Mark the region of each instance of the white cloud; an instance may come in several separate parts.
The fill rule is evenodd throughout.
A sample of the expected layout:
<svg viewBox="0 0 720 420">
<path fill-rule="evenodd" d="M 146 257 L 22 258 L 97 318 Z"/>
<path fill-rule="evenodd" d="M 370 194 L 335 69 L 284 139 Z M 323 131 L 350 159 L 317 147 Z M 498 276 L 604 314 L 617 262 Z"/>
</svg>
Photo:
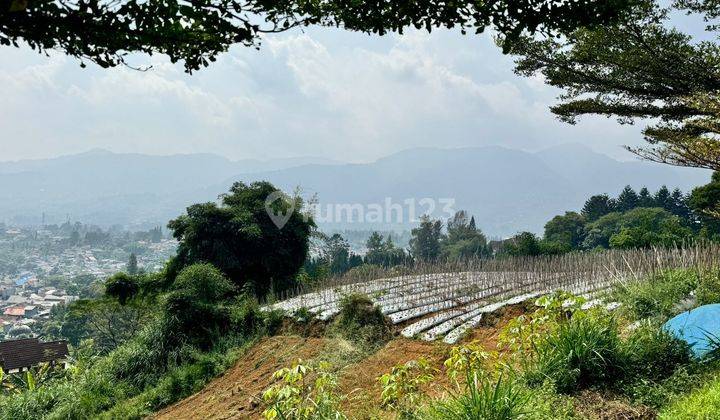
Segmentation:
<svg viewBox="0 0 720 420">
<path fill-rule="evenodd" d="M 617 145 L 639 140 L 635 129 L 617 127 L 613 121 L 592 120 L 593 131 L 558 123 L 546 109 L 557 93 L 538 78 L 519 78 L 512 73 L 511 58 L 503 56 L 488 37 L 461 36 L 455 32 L 441 30 L 430 35 L 419 31 L 402 36 L 379 38 L 328 29 L 283 34 L 267 39 L 260 52 L 236 47 L 211 66 L 190 76 L 161 57 L 152 57 L 150 71 L 140 72 L 126 68 L 102 69 L 92 65 L 82 70 L 74 60 L 56 54 L 48 59 L 28 51 L 0 49 L 0 81 L 3 87 L 0 120 L 7 134 L 0 141 L 4 159 L 47 156 L 101 147 L 114 150 L 152 153 L 211 152 L 234 158 L 315 155 L 344 160 L 369 160 L 408 147 L 435 145 L 452 147 L 502 143 L 511 147 L 536 148 L 569 141 L 583 141 L 604 151 L 618 151 Z M 147 58 L 135 57 L 141 66 Z M 42 113 L 42 124 L 37 124 L 38 113 Z"/>
</svg>

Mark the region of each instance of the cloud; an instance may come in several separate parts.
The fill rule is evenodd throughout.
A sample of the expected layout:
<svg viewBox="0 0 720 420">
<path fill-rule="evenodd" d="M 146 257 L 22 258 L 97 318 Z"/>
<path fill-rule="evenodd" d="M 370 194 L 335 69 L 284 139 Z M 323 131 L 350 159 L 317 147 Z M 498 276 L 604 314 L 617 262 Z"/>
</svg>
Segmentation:
<svg viewBox="0 0 720 420">
<path fill-rule="evenodd" d="M 331 29 L 311 29 L 304 32 L 296 31 L 267 38 L 260 52 L 239 47 L 233 48 L 211 67 L 189 76 L 162 57 L 132 57 L 140 65 L 152 64 L 150 71 L 140 72 L 126 68 L 101 69 L 92 65 L 82 70 L 74 60 L 55 54 L 47 58 L 26 50 L 0 49 L 0 79 L 5 100 L 0 103 L 0 120 L 7 134 L 0 141 L 6 159 L 49 156 L 101 147 L 113 150 L 152 153 L 212 152 L 234 158 L 261 158 L 316 155 L 347 161 L 370 160 L 405 148 L 430 145 L 451 147 L 499 144 L 520 148 L 538 148 L 568 141 L 583 141 L 603 151 L 611 151 L 619 145 L 637 140 L 637 130 L 618 127 L 613 121 L 591 120 L 592 131 L 558 123 L 547 110 L 557 92 L 543 84 L 542 78 L 519 78 L 512 73 L 512 59 L 502 55 L 489 37 L 464 37 L 453 31 L 411 32 L 403 36 L 373 37 Z"/>
</svg>

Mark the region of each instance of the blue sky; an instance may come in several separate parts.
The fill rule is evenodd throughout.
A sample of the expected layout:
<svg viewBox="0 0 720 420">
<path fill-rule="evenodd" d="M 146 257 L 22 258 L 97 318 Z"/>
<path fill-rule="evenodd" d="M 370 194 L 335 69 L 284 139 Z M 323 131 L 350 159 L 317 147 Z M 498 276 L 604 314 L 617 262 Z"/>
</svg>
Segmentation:
<svg viewBox="0 0 720 420">
<path fill-rule="evenodd" d="M 106 70 L 91 64 L 83 70 L 75 60 L 54 52 L 47 58 L 28 49 L 0 48 L 0 140 L 1 160 L 49 157 L 100 148 L 114 151 L 159 154 L 210 152 L 233 159 L 318 156 L 344 161 L 368 161 L 407 148 L 423 146 L 460 147 L 498 144 L 525 150 L 536 150 L 563 143 L 580 142 L 598 151 L 623 159 L 633 159 L 620 145 L 642 143 L 641 126 L 620 126 L 612 119 L 589 117 L 574 127 L 557 121 L 547 110 L 559 92 L 543 84 L 541 78 L 521 78 L 513 74 L 511 57 L 503 56 L 489 35 L 464 36 L 455 31 L 417 32 L 382 37 L 351 33 L 336 29 L 313 28 L 266 37 L 259 51 L 236 46 L 211 67 L 189 75 L 162 56 L 133 56 L 130 61 L 134 66 L 153 65 L 152 69 L 141 72 L 122 67 Z"/>
</svg>

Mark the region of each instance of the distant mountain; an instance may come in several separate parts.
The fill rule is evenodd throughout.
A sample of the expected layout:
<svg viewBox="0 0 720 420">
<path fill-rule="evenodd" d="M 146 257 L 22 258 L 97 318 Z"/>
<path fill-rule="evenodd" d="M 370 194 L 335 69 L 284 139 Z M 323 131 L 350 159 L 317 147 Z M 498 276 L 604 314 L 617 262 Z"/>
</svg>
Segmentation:
<svg viewBox="0 0 720 420">
<path fill-rule="evenodd" d="M 320 205 L 320 226 L 329 229 L 405 229 L 411 227 L 406 200 L 415 199 L 417 216 L 429 208 L 421 199 L 455 199 L 454 209 L 466 209 L 475 216 L 478 224 L 490 236 L 506 236 L 521 230 L 541 231 L 544 223 L 555 214 L 580 208 L 587 197 L 599 193 L 617 194 L 625 185 L 646 186 L 653 190 L 664 184 L 686 191 L 709 180 L 708 171 L 682 169 L 639 161 L 621 162 L 594 152 L 584 146 L 570 144 L 533 153 L 498 147 L 451 149 L 422 148 L 406 150 L 366 164 L 345 164 L 314 158 L 235 162 L 213 155 L 153 156 L 96 151 L 54 159 L 0 164 L 0 219 L 17 223 L 37 223 L 45 212 L 48 222 L 64 221 L 67 214 L 74 220 L 104 225 L 117 224 L 136 226 L 162 224 L 181 213 L 186 206 L 195 202 L 213 200 L 235 181 L 268 180 L 289 192 L 300 186 L 306 196 L 317 195 Z M 337 220 L 328 217 L 327 204 L 360 205 L 367 214 L 372 203 L 384 205 L 387 199 L 404 207 L 403 223 L 397 225 L 397 212 L 393 213 L 389 224 L 348 222 L 347 217 Z M 442 216 L 441 209 L 436 207 L 436 216 Z"/>
<path fill-rule="evenodd" d="M 654 191 L 663 184 L 673 188 L 678 187 L 686 191 L 709 180 L 709 172 L 674 168 L 669 166 L 637 161 L 621 162 L 604 155 L 596 153 L 581 145 L 567 145 L 532 153 L 498 147 L 447 149 L 420 148 L 403 151 L 368 164 L 338 166 L 330 168 L 320 165 L 301 166 L 278 171 L 254 173 L 240 178 L 244 180 L 266 179 L 288 191 L 299 185 L 307 194 L 317 194 L 321 205 L 321 215 L 327 215 L 326 203 L 353 204 L 383 203 L 388 196 L 395 203 L 403 203 L 405 199 L 439 198 L 455 198 L 455 209 L 465 209 L 475 216 L 478 225 L 490 236 L 507 236 L 521 230 L 541 232 L 545 222 L 555 215 L 568 210 L 578 210 L 590 195 L 600 193 L 617 194 L 628 183 L 636 188 L 646 186 Z M 334 228 L 373 228 L 369 224 L 336 222 L 325 224 Z M 435 216 L 443 216 L 437 207 Z M 421 210 L 428 207 L 416 206 Z"/>
<path fill-rule="evenodd" d="M 215 191 L 207 195 L 196 195 L 197 191 L 238 174 L 252 172 L 283 169 L 299 165 L 322 163 L 329 166 L 337 162 L 321 158 L 305 157 L 264 161 L 256 160 L 231 161 L 223 157 L 210 154 L 197 154 L 162 156 L 114 153 L 103 150 L 94 150 L 84 153 L 43 160 L 29 160 L 13 162 L 0 162 L 0 220 L 24 224 L 40 223 L 44 212 L 48 223 L 63 222 L 68 216 L 74 220 L 105 225 L 117 224 L 140 225 L 151 223 L 164 223 L 181 212 L 186 205 L 198 200 L 214 199 L 221 191 Z"/>
</svg>

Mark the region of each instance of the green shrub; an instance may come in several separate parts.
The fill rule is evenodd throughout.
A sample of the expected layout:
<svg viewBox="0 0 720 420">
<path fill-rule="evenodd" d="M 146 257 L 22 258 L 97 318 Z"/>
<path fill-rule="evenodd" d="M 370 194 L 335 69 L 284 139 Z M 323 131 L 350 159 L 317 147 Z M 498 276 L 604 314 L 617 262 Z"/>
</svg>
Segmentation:
<svg viewBox="0 0 720 420">
<path fill-rule="evenodd" d="M 106 295 L 116 298 L 121 305 L 124 305 L 138 293 L 140 287 L 138 281 L 135 277 L 122 272 L 121 272 L 114 275 L 107 280 L 105 284 L 105 291 Z"/>
<path fill-rule="evenodd" d="M 468 372 L 465 389 L 463 393 L 458 394 L 446 400 L 434 404 L 429 411 L 429 418 L 440 420 L 510 420 L 520 418 L 531 410 L 528 406 L 529 395 L 511 380 L 502 376 L 491 378 L 476 372 L 472 373 Z"/>
<path fill-rule="evenodd" d="M 696 287 L 698 282 L 697 273 L 690 270 L 669 270 L 640 281 L 633 281 L 617 287 L 613 294 L 614 298 L 623 303 L 626 309 L 637 319 L 642 319 L 654 317 L 671 317 L 677 312 L 676 305 L 688 296 Z"/>
<path fill-rule="evenodd" d="M 260 306 L 256 299 L 247 295 L 242 295 L 233 302 L 230 307 L 230 320 L 232 328 L 235 332 L 246 336 L 254 334 L 262 329 L 264 316 L 270 313 L 264 313 L 260 310 Z"/>
<path fill-rule="evenodd" d="M 208 349 L 218 337 L 229 329 L 231 322 L 230 308 L 226 300 L 233 295 L 235 288 L 223 275 L 219 270 L 209 264 L 194 264 L 181 271 L 173 285 L 173 290 L 164 298 L 163 307 L 164 325 L 167 337 L 173 337 L 177 341 L 189 340 L 203 348 Z"/>
<path fill-rule="evenodd" d="M 625 379 L 636 379 L 650 381 L 658 381 L 669 377 L 680 366 L 685 365 L 691 362 L 690 352 L 687 343 L 675 338 L 658 325 L 649 322 L 645 322 L 635 329 L 622 344 L 622 353 L 626 368 Z"/>
<path fill-rule="evenodd" d="M 543 384 L 548 378 L 554 383 L 558 391 L 565 393 L 573 391 L 580 387 L 584 387 L 615 380 L 620 376 L 623 364 L 620 339 L 615 318 L 605 313 L 598 314 L 592 313 L 587 314 L 578 313 L 566 322 L 559 323 L 556 328 L 548 331 L 539 338 L 535 345 L 537 351 L 535 362 L 526 373 L 529 383 L 535 385 Z"/>
<path fill-rule="evenodd" d="M 226 298 L 233 294 L 234 286 L 210 265 L 198 264 L 187 268 L 181 272 L 169 293 L 163 299 L 162 311 L 144 326 L 134 337 L 103 357 L 98 358 L 88 368 L 74 369 L 71 377 L 56 382 L 39 392 L 27 392 L 13 398 L 0 398 L 0 418 L 23 419 L 47 418 L 66 419 L 96 418 L 107 411 L 106 418 L 141 418 L 149 412 L 189 395 L 227 367 L 227 354 L 233 354 L 232 349 L 260 334 L 262 329 L 255 327 L 265 323 L 255 301 L 241 299 L 231 302 Z"/>
<path fill-rule="evenodd" d="M 715 270 L 713 271 L 704 272 L 700 277 L 699 283 L 696 292 L 697 301 L 698 305 L 703 305 L 716 303 L 720 303 L 720 270 Z"/>
<path fill-rule="evenodd" d="M 425 400 L 427 396 L 421 391 L 421 387 L 428 383 L 432 382 L 435 378 L 436 369 L 432 368 L 428 360 L 420 358 L 417 360 L 412 360 L 402 364 L 394 366 L 389 373 L 384 374 L 377 379 L 382 387 L 381 397 L 382 406 L 398 413 L 400 418 L 412 418 L 418 410 L 420 403 Z"/>
<path fill-rule="evenodd" d="M 392 337 L 392 324 L 384 315 L 379 307 L 375 305 L 371 299 L 363 295 L 354 294 L 352 295 L 344 296 L 341 301 L 341 310 L 335 321 L 334 329 L 349 340 L 354 342 L 368 345 L 371 347 L 377 347 L 387 342 Z"/>
</svg>

